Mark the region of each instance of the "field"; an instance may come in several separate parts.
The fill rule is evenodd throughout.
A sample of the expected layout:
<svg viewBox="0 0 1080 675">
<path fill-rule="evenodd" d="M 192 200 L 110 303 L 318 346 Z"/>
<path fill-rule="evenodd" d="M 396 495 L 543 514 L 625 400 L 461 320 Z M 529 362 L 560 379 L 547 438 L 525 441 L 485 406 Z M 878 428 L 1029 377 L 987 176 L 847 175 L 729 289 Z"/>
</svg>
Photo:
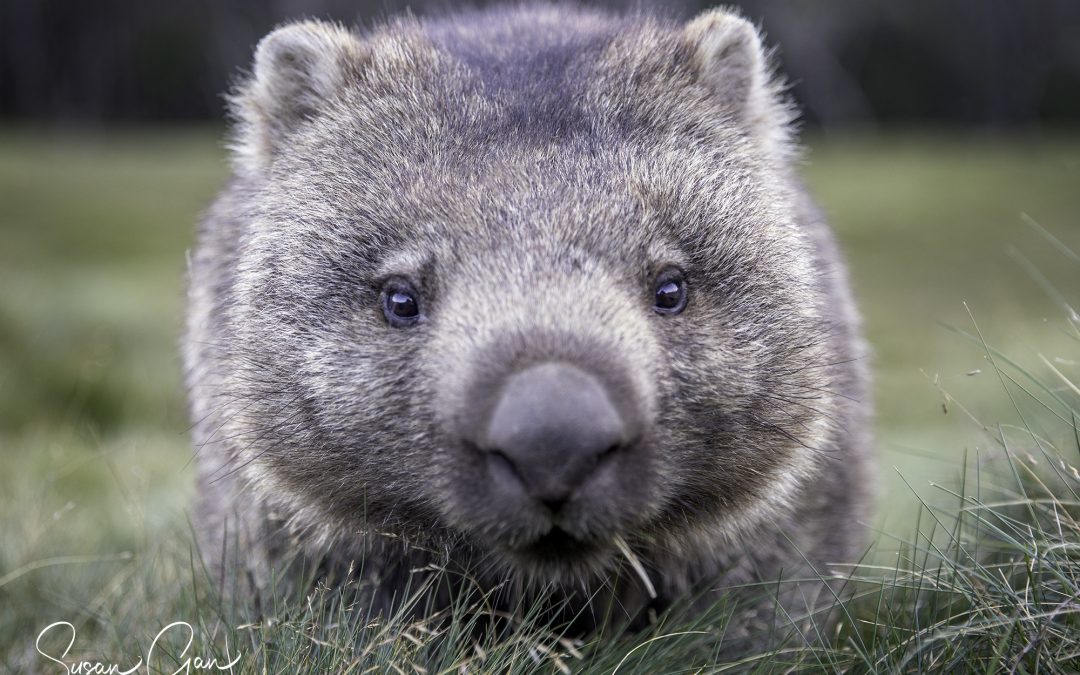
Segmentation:
<svg viewBox="0 0 1080 675">
<path fill-rule="evenodd" d="M 177 347 L 183 304 L 183 274 L 194 223 L 228 173 L 225 157 L 214 128 L 53 134 L 8 129 L 0 136 L 0 671 L 41 668 L 33 642 L 44 625 L 65 619 L 88 627 L 77 642 L 127 664 L 111 648 L 142 654 L 153 633 L 142 626 L 195 617 L 170 615 L 172 610 L 197 613 L 200 599 L 177 585 L 195 574 L 188 554 L 186 509 L 194 489 Z M 812 137 L 804 176 L 841 236 L 873 349 L 883 505 L 875 524 L 896 533 L 911 530 L 920 503 L 912 489 L 933 501 L 928 483 L 959 480 L 963 457 L 983 456 L 993 444 L 972 419 L 1007 430 L 1024 427 L 1045 438 L 1060 438 L 1060 413 L 1005 385 L 976 335 L 1016 362 L 1011 373 L 1035 372 L 1056 395 L 1072 396 L 1064 377 L 1080 380 L 1080 345 L 1061 300 L 1080 301 L 1080 266 L 1060 249 L 1080 250 L 1080 136 L 1052 134 L 1037 138 L 964 137 L 911 133 L 874 137 Z"/>
</svg>

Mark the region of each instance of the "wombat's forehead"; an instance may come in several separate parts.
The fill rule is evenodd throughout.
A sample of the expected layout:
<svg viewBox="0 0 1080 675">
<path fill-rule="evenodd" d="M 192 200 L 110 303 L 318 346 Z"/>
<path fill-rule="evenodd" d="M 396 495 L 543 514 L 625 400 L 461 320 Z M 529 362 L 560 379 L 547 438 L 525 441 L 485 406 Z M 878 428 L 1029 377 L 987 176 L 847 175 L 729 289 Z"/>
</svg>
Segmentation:
<svg viewBox="0 0 1080 675">
<path fill-rule="evenodd" d="M 453 135 L 427 139 L 422 143 L 395 142 L 393 138 L 381 141 L 365 129 L 344 129 L 333 132 L 334 144 L 303 147 L 281 165 L 276 193 L 296 200 L 298 209 L 313 206 L 305 203 L 313 199 L 347 216 L 351 210 L 361 217 L 403 226 L 428 221 L 455 221 L 474 226 L 489 224 L 513 224 L 526 229 L 530 223 L 600 223 L 627 218 L 642 209 L 644 200 L 658 181 L 652 178 L 671 171 L 644 160 L 640 153 L 617 140 L 598 145 L 590 138 L 573 138 L 543 143 L 526 143 L 513 138 L 477 143 L 463 143 Z"/>
<path fill-rule="evenodd" d="M 593 251 L 614 255 L 641 247 L 647 232 L 641 225 L 647 215 L 640 197 L 633 188 L 625 170 L 601 167 L 574 173 L 551 166 L 549 173 L 538 167 L 505 167 L 490 167 L 486 173 L 442 182 L 435 189 L 427 181 L 412 187 L 399 213 L 412 221 L 404 225 L 425 239 L 457 242 L 461 250 L 482 256 L 508 249 L 529 250 L 540 256 L 575 250 L 583 253 Z"/>
<path fill-rule="evenodd" d="M 728 194 L 741 185 L 735 165 L 720 171 L 696 150 L 647 147 L 618 138 L 598 147 L 588 137 L 544 144 L 517 144 L 501 141 L 464 148 L 454 146 L 453 139 L 439 139 L 430 146 L 375 152 L 344 145 L 344 152 L 320 155 L 318 174 L 303 170 L 314 161 L 295 163 L 296 170 L 282 173 L 286 188 L 275 192 L 297 202 L 283 206 L 319 226 L 309 215 L 325 211 L 340 223 L 354 223 L 366 233 L 376 232 L 378 237 L 362 237 L 376 245 L 422 247 L 423 242 L 436 242 L 440 255 L 467 258 L 526 248 L 542 255 L 564 256 L 567 250 L 614 260 L 641 260 L 643 251 L 658 245 L 674 251 L 678 249 L 683 229 L 698 230 L 702 224 L 687 221 L 695 217 L 724 222 L 723 206 L 744 203 Z"/>
</svg>

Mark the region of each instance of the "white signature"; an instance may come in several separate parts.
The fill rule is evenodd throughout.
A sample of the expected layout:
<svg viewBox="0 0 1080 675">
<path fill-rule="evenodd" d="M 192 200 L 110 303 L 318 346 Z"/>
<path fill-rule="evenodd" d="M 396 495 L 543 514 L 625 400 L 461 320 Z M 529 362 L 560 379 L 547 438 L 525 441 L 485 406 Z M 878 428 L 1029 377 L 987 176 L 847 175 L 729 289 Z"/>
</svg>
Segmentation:
<svg viewBox="0 0 1080 675">
<path fill-rule="evenodd" d="M 159 631 L 152 642 L 144 660 L 140 657 L 136 663 L 127 669 L 122 668 L 119 664 L 96 661 L 66 661 L 67 654 L 74 644 L 76 631 L 74 625 L 65 621 L 59 621 L 46 626 L 39 634 L 34 646 L 41 656 L 59 665 L 69 675 L 135 675 L 144 664 L 149 674 L 154 651 L 162 637 L 171 630 L 181 628 L 187 631 L 187 641 L 183 649 L 179 654 L 180 666 L 168 675 L 188 674 L 202 670 L 212 670 L 233 672 L 233 668 L 241 658 L 240 654 L 228 662 L 221 662 L 215 657 L 187 656 L 194 639 L 194 629 L 188 622 L 177 621 L 167 625 Z M 57 657 L 42 650 L 41 643 L 43 639 L 49 632 L 59 627 L 64 627 L 70 631 L 70 639 L 62 654 Z"/>
</svg>

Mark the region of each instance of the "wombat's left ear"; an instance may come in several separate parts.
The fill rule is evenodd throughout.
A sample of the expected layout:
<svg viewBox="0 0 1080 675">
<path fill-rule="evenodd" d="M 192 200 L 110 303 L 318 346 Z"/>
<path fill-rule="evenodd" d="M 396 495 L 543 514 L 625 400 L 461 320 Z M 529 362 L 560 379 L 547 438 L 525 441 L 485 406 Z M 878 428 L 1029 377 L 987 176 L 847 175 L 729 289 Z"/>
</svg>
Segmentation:
<svg viewBox="0 0 1080 675">
<path fill-rule="evenodd" d="M 238 125 L 234 147 L 238 169 L 249 172 L 257 172 L 269 164 L 286 136 L 304 121 L 315 115 L 344 89 L 351 78 L 356 77 L 365 57 L 365 47 L 355 35 L 339 25 L 318 21 L 303 21 L 278 28 L 262 39 L 256 49 L 252 75 L 229 100 Z"/>
<path fill-rule="evenodd" d="M 683 28 L 682 40 L 691 51 L 698 77 L 703 84 L 711 89 L 716 99 L 732 116 L 735 121 L 742 124 L 761 139 L 783 144 L 791 118 L 791 111 L 779 94 L 779 87 L 772 77 L 765 49 L 757 29 L 746 19 L 723 10 L 711 10 L 700 15 Z"/>
</svg>

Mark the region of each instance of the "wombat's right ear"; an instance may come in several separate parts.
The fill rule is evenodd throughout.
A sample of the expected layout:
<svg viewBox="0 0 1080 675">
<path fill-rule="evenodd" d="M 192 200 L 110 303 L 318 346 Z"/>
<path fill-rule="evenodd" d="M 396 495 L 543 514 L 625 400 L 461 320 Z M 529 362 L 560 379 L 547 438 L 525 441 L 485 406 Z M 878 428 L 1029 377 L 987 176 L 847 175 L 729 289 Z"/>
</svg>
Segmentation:
<svg viewBox="0 0 1080 675">
<path fill-rule="evenodd" d="M 230 107 L 237 124 L 236 136 L 233 146 L 237 168 L 245 172 L 258 172 L 268 165 L 284 138 L 302 122 L 312 117 L 358 75 L 365 53 L 363 45 L 355 35 L 339 25 L 316 21 L 305 21 L 287 25 L 273 31 L 260 42 L 256 49 L 252 76 L 230 98 Z"/>
</svg>

